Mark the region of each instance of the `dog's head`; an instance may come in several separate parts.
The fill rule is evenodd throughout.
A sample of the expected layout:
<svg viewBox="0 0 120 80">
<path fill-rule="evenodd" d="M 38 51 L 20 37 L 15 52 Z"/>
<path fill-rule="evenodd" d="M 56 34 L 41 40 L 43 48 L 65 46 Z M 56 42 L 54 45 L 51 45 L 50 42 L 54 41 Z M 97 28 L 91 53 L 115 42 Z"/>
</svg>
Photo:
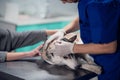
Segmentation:
<svg viewBox="0 0 120 80">
<path fill-rule="evenodd" d="M 71 60 L 75 61 L 71 63 L 75 64 L 73 63 L 77 64 L 75 58 L 73 60 L 73 57 L 72 59 L 73 55 L 68 55 L 63 57 L 55 55 L 54 52 L 49 51 L 52 49 L 55 49 L 55 45 L 54 45 L 56 40 L 53 40 L 48 46 L 46 50 L 43 50 L 42 57 L 45 61 L 51 64 L 64 65 L 69 62 L 66 62 Z M 65 35 L 63 39 L 62 40 L 67 42 L 70 43 L 74 43 L 75 42 L 77 38 L 77 34 L 72 33 L 68 33 L 70 34 Z M 72 66 L 71 68 L 73 68 Z M 44 47 L 43 46 L 43 48 L 44 48 Z"/>
</svg>

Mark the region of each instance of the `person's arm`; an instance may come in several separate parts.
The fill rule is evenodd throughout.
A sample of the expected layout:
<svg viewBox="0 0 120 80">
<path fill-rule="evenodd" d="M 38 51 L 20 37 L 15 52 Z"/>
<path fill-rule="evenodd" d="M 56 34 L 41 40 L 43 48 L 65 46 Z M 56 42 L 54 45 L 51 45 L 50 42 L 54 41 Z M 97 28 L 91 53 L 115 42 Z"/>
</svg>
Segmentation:
<svg viewBox="0 0 120 80">
<path fill-rule="evenodd" d="M 39 50 L 31 50 L 33 51 L 25 52 L 10 52 L 4 51 L 0 51 L 0 62 L 2 62 L 14 60 L 25 58 L 30 57 L 34 57 L 32 56 L 39 55 L 40 54 Z"/>
<path fill-rule="evenodd" d="M 29 56 L 30 52 L 28 55 L 28 52 L 7 52 L 6 55 L 7 53 L 6 57 L 6 61 L 16 60 L 28 57 L 31 57 Z"/>
<path fill-rule="evenodd" d="M 52 30 L 40 31 L 36 31 L 24 32 L 20 33 L 16 32 L 12 32 L 6 29 L 0 28 L 0 62 L 4 62 L 6 60 L 14 60 L 26 57 L 29 57 L 35 54 L 38 54 L 38 51 L 37 53 L 33 51 L 27 52 L 22 52 L 17 54 L 16 52 L 9 52 L 17 48 L 25 46 L 34 44 L 40 41 L 48 39 L 47 38 L 47 36 L 54 34 L 56 31 L 57 33 L 57 30 L 51 31 Z"/>
<path fill-rule="evenodd" d="M 68 24 L 68 25 L 63 28 L 63 29 L 65 32 L 66 33 L 74 32 L 75 31 L 79 30 L 79 18 L 77 17 L 72 21 Z M 57 30 L 46 30 L 48 36 L 52 35 L 58 31 L 59 31 L 59 29 Z"/>
<path fill-rule="evenodd" d="M 89 54 L 87 53 L 91 54 L 89 53 L 94 54 L 104 54 L 102 53 L 106 54 L 110 54 L 115 52 L 117 48 L 117 41 L 114 41 L 109 43 L 103 44 L 96 44 L 92 43 L 86 44 L 75 44 L 73 48 L 73 52 L 76 53 L 78 53 Z"/>
<path fill-rule="evenodd" d="M 8 61 L 20 59 L 29 57 L 33 57 L 37 55 L 41 55 L 40 50 L 42 47 L 43 46 L 40 46 L 35 49 L 31 51 L 27 52 L 6 52 L 6 55 L 5 53 L 6 57 L 6 61 Z M 55 33 L 56 32 L 58 31 L 56 30 L 47 30 L 45 31 L 47 35 L 48 36 L 49 36 Z M 5 57 L 5 56 L 4 56 L 4 57 Z"/>
<path fill-rule="evenodd" d="M 47 30 L 43 31 L 45 30 L 42 30 L 38 31 L 33 31 L 18 33 L 13 33 L 14 36 L 12 42 L 13 40 L 12 44 L 14 45 L 14 49 L 17 48 L 25 46 L 32 45 L 41 41 L 46 41 L 48 37 L 49 36 L 57 32 L 59 30 Z"/>
<path fill-rule="evenodd" d="M 7 61 L 16 60 L 29 57 L 33 57 L 39 55 L 41 55 L 40 50 L 42 47 L 43 46 L 40 46 L 35 49 L 31 51 L 27 52 L 6 52 L 6 59 L 5 60 Z"/>
<path fill-rule="evenodd" d="M 77 16 L 72 22 L 63 28 L 67 34 L 68 33 L 73 32 L 79 30 L 79 18 Z"/>
<path fill-rule="evenodd" d="M 48 36 L 50 36 L 56 33 L 58 30 L 46 30 L 47 37 Z"/>
<path fill-rule="evenodd" d="M 68 24 L 68 25 L 63 28 L 63 29 L 65 32 L 66 33 L 74 32 L 75 31 L 79 30 L 79 18 L 77 17 L 72 21 Z M 46 30 L 48 36 L 52 35 L 57 32 L 59 31 L 59 29 L 57 30 Z"/>
<path fill-rule="evenodd" d="M 109 42 L 111 43 L 99 44 L 92 43 L 86 44 L 78 44 L 70 43 L 63 41 L 59 41 L 55 43 L 55 49 L 51 49 L 51 52 L 54 52 L 56 55 L 61 56 L 67 55 L 71 53 L 76 54 L 112 54 L 116 52 L 117 46 L 117 41 Z"/>
<path fill-rule="evenodd" d="M 18 48 L 30 45 L 32 45 L 41 41 L 44 41 L 48 39 L 46 38 L 50 35 L 54 34 L 54 33 L 58 31 L 56 30 L 51 30 L 53 31 L 49 30 L 45 30 L 47 31 L 42 30 L 38 31 L 34 31 L 20 32 L 12 32 L 8 30 L 1 29 L 1 33 L 0 31 L 1 37 L 2 35 L 0 42 L 1 40 L 0 44 L 1 42 L 0 49 L 0 50 L 5 51 L 10 51 L 15 49 Z"/>
</svg>

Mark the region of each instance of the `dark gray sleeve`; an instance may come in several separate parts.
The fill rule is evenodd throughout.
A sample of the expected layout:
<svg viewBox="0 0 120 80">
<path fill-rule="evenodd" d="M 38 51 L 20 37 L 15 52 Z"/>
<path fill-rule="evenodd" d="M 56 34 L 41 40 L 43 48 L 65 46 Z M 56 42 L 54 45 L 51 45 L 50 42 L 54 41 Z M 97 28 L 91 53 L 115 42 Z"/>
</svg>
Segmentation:
<svg viewBox="0 0 120 80">
<path fill-rule="evenodd" d="M 47 39 L 47 35 L 45 31 L 36 31 L 22 32 L 20 33 L 16 32 L 12 32 L 8 30 L 5 30 L 0 28 L 0 53 L 1 62 L 5 60 L 6 54 L 5 52 L 1 52 L 2 51 L 9 51 L 7 52 L 14 50 L 14 49 L 30 45 L 32 45 L 41 41 L 45 41 Z"/>
<path fill-rule="evenodd" d="M 7 54 L 8 53 L 4 51 L 0 51 L 0 62 L 5 62 Z"/>
<path fill-rule="evenodd" d="M 29 32 L 16 33 L 12 33 L 11 36 L 12 50 L 17 48 L 25 46 L 32 45 L 41 41 L 45 41 L 47 39 L 47 35 L 45 31 L 31 31 Z"/>
</svg>

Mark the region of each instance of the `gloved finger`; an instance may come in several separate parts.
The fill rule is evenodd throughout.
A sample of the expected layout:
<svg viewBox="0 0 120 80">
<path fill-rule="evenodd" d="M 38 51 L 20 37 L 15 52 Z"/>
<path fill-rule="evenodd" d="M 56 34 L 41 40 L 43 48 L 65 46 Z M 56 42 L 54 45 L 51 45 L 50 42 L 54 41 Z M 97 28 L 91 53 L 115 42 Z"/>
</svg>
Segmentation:
<svg viewBox="0 0 120 80">
<path fill-rule="evenodd" d="M 48 42 L 45 42 L 43 49 L 44 50 L 46 50 L 48 45 Z"/>
<path fill-rule="evenodd" d="M 64 37 L 64 33 L 60 33 L 62 34 L 58 37 L 58 40 L 60 40 Z"/>
<path fill-rule="evenodd" d="M 48 39 L 44 44 L 44 48 L 42 49 L 46 50 L 48 46 L 49 42 L 50 44 L 51 39 Z"/>
<path fill-rule="evenodd" d="M 57 43 L 58 43 L 62 41 L 61 39 L 58 39 L 54 42 Z"/>
<path fill-rule="evenodd" d="M 60 40 L 64 37 L 62 36 L 57 39 L 58 40 Z"/>
<path fill-rule="evenodd" d="M 47 49 L 50 43 L 56 39 L 56 36 L 52 36 L 45 42 L 44 46 L 44 50 L 48 50 Z"/>
<path fill-rule="evenodd" d="M 52 40 L 50 39 L 49 39 L 45 42 L 44 46 L 44 50 L 47 50 L 48 46 Z"/>
</svg>

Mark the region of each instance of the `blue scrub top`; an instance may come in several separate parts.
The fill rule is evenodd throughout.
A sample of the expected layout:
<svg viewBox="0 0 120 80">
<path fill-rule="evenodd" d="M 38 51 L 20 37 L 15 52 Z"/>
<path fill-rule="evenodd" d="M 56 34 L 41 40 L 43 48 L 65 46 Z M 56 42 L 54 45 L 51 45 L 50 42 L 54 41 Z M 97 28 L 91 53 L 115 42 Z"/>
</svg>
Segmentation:
<svg viewBox="0 0 120 80">
<path fill-rule="evenodd" d="M 99 80 L 120 80 L 120 0 L 79 0 L 78 6 L 80 27 L 81 37 L 84 43 L 84 44 L 91 43 L 102 44 L 111 42 L 116 40 L 119 42 L 117 43 L 118 47 L 116 53 L 110 54 L 103 54 L 95 55 L 91 55 L 94 59 L 97 64 L 101 66 L 102 66 L 103 70 L 102 74 L 98 76 Z"/>
</svg>

